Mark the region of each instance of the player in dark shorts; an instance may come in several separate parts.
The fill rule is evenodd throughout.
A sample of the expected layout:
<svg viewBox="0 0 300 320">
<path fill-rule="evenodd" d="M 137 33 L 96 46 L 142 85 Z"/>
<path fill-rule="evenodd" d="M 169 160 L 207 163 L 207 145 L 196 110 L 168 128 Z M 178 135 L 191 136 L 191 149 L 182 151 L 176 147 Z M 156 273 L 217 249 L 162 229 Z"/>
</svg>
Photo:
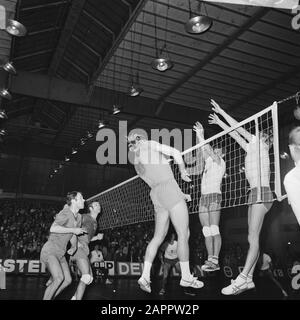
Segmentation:
<svg viewBox="0 0 300 320">
<path fill-rule="evenodd" d="M 85 230 L 79 226 L 81 226 L 81 215 L 77 212 L 84 207 L 84 200 L 82 194 L 77 191 L 72 191 L 67 194 L 66 199 L 66 204 L 63 209 L 56 215 L 55 220 L 51 226 L 48 240 L 42 248 L 41 252 L 40 259 L 46 266 L 51 275 L 51 280 L 49 280 L 42 300 L 50 300 L 57 295 L 71 283 L 71 277 L 69 267 L 65 257 L 68 242 L 70 241 L 73 235 L 79 235 L 85 233 Z"/>
<path fill-rule="evenodd" d="M 101 211 L 101 208 L 99 202 L 93 202 L 88 205 L 89 213 L 82 215 L 82 226 L 88 233 L 78 237 L 77 250 L 72 246 L 67 252 L 72 255 L 75 251 L 75 253 L 72 258 L 76 261 L 78 268 L 81 273 L 81 277 L 76 291 L 71 300 L 81 300 L 85 291 L 87 285 L 91 284 L 93 280 L 93 275 L 90 264 L 89 259 L 89 244 L 91 241 L 102 240 L 103 234 L 100 233 L 94 236 L 97 229 L 97 219 L 98 215 Z"/>
</svg>

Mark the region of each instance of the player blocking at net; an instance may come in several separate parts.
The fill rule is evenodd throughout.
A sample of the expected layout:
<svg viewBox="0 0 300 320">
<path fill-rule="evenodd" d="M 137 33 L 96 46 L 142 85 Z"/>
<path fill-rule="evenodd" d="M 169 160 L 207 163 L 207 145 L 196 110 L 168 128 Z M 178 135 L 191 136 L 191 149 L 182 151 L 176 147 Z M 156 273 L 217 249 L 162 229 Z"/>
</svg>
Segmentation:
<svg viewBox="0 0 300 320">
<path fill-rule="evenodd" d="M 190 200 L 190 196 L 183 193 L 177 183 L 168 161 L 165 156 L 172 156 L 178 165 L 181 175 L 182 180 L 189 182 L 191 181 L 186 171 L 183 159 L 180 152 L 176 149 L 158 142 L 145 139 L 142 135 L 133 134 L 128 137 L 128 144 L 129 150 L 134 154 L 134 164 L 136 171 L 140 178 L 148 184 L 151 189 L 150 197 L 154 206 L 155 216 L 155 224 L 154 235 L 147 247 L 145 255 L 143 272 L 138 281 L 141 289 L 149 293 L 151 292 L 150 277 L 150 273 L 153 261 L 157 253 L 159 247 L 164 240 L 167 234 L 170 220 L 171 220 L 177 234 L 178 242 L 177 250 L 181 271 L 181 275 L 180 286 L 184 287 L 201 288 L 205 285 L 191 274 L 189 264 L 189 247 L 188 243 L 189 235 L 189 218 L 187 206 L 185 201 Z"/>
<path fill-rule="evenodd" d="M 284 179 L 284 185 L 287 193 L 288 199 L 294 213 L 300 226 L 300 126 L 297 126 L 290 131 L 289 136 L 289 147 L 291 156 L 295 164 L 295 168 L 294 168 L 287 173 Z"/>
<path fill-rule="evenodd" d="M 211 272 L 220 270 L 219 261 L 219 254 L 221 247 L 221 236 L 219 231 L 220 211 L 221 202 L 222 198 L 221 189 L 222 180 L 226 169 L 225 162 L 223 159 L 224 153 L 222 147 L 218 147 L 212 148 L 208 143 L 200 147 L 205 163 L 201 184 L 201 196 L 199 204 L 199 217 L 205 241 L 208 257 L 201 269 L 204 271 Z M 197 135 L 198 140 L 200 143 L 204 141 L 204 132 L 203 127 L 200 122 L 196 122 L 193 128 Z"/>
<path fill-rule="evenodd" d="M 242 293 L 243 291 L 255 288 L 253 280 L 253 274 L 259 255 L 259 237 L 265 215 L 272 206 L 273 196 L 270 187 L 270 166 L 269 151 L 273 142 L 273 136 L 262 131 L 258 132 L 254 135 L 241 127 L 239 127 L 235 130 L 229 131 L 229 135 L 238 143 L 245 152 L 245 175 L 250 187 L 248 199 L 248 237 L 249 247 L 245 264 L 242 271 L 234 281 L 228 286 L 222 289 L 222 294 L 227 295 L 236 295 Z M 222 129 L 227 130 L 239 123 L 224 111 L 214 100 L 211 100 L 212 109 L 215 113 L 209 115 L 209 123 L 219 125 Z M 228 125 L 219 118 L 216 113 L 220 114 L 228 123 Z M 259 198 L 258 195 L 259 186 L 261 191 L 261 202 L 257 202 Z M 257 150 L 259 150 L 259 161 L 257 157 Z"/>
</svg>

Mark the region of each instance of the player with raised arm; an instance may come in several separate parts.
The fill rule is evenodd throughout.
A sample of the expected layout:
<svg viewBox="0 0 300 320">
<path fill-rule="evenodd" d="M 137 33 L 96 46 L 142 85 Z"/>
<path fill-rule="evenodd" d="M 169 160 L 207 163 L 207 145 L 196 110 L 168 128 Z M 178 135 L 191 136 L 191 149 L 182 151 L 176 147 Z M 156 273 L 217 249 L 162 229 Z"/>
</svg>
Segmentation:
<svg viewBox="0 0 300 320">
<path fill-rule="evenodd" d="M 183 194 L 176 181 L 168 161 L 165 156 L 172 156 L 179 167 L 182 179 L 187 182 L 191 181 L 185 169 L 185 166 L 180 152 L 176 149 L 166 145 L 153 141 L 146 140 L 143 136 L 137 134 L 133 134 L 128 137 L 129 150 L 134 153 L 134 163 L 137 174 L 148 184 L 151 189 L 150 196 L 154 206 L 155 214 L 155 225 L 154 236 L 147 246 L 145 256 L 144 267 L 142 275 L 138 281 L 141 289 L 149 293 L 151 292 L 150 279 L 150 270 L 158 249 L 165 237 L 168 231 L 170 218 L 172 222 L 178 237 L 178 247 L 177 251 L 181 269 L 181 277 L 180 286 L 185 287 L 201 288 L 204 284 L 191 274 L 189 264 L 189 247 L 188 243 L 189 235 L 189 218 L 187 206 L 185 201 L 188 197 L 190 201 L 190 196 Z"/>
<path fill-rule="evenodd" d="M 227 295 L 236 295 L 246 290 L 256 288 L 253 279 L 253 274 L 259 255 L 259 237 L 265 215 L 272 206 L 273 196 L 270 187 L 270 169 L 269 150 L 273 142 L 272 136 L 264 132 L 260 132 L 254 135 L 249 132 L 242 127 L 238 127 L 237 129 L 229 132 L 229 134 L 243 149 L 246 153 L 245 160 L 245 175 L 250 186 L 250 190 L 248 200 L 248 237 L 249 247 L 245 264 L 242 271 L 234 281 L 228 286 L 222 289 L 222 294 Z M 215 113 L 209 115 L 209 123 L 219 125 L 222 129 L 227 130 L 239 123 L 229 115 L 213 100 L 211 99 L 212 109 Z M 257 203 L 258 197 L 258 186 L 261 186 L 261 202 Z M 220 120 L 216 113 L 220 114 L 227 122 L 229 125 Z M 259 147 L 259 164 L 257 160 L 257 151 Z"/>
<path fill-rule="evenodd" d="M 290 131 L 289 136 L 289 145 L 290 153 L 295 165 L 295 167 L 287 173 L 284 179 L 284 185 L 287 193 L 288 199 L 294 213 L 300 226 L 300 126 L 297 126 Z"/>
<path fill-rule="evenodd" d="M 70 241 L 73 235 L 79 235 L 87 232 L 81 227 L 81 215 L 79 214 L 79 210 L 84 208 L 84 200 L 82 195 L 79 191 L 68 192 L 66 199 L 67 204 L 64 206 L 63 210 L 56 215 L 55 220 L 51 226 L 48 240 L 41 249 L 40 261 L 44 262 L 51 275 L 51 280 L 49 280 L 43 298 L 45 300 L 50 300 L 55 297 L 65 288 L 70 284 L 72 280 L 68 264 L 65 257 L 68 242 Z"/>
<path fill-rule="evenodd" d="M 205 163 L 204 170 L 202 177 L 201 188 L 201 196 L 199 204 L 199 217 L 202 227 L 202 231 L 205 238 L 205 243 L 208 255 L 208 259 L 204 262 L 206 263 L 200 268 L 204 271 L 211 272 L 220 270 L 219 261 L 219 254 L 221 247 L 221 236 L 219 231 L 220 211 L 220 207 L 222 199 L 221 188 L 222 180 L 226 169 L 225 162 L 223 159 L 224 153 L 222 148 L 217 147 L 213 149 L 209 144 L 205 144 L 200 148 L 204 158 Z M 203 127 L 200 122 L 196 122 L 193 128 L 197 135 L 198 140 L 200 143 L 204 141 L 204 132 Z"/>
<path fill-rule="evenodd" d="M 89 259 L 89 243 L 93 241 L 102 240 L 104 234 L 98 233 L 95 237 L 95 233 L 97 229 L 97 217 L 101 211 L 101 207 L 99 202 L 95 201 L 88 204 L 89 213 L 82 215 L 82 226 L 87 232 L 86 234 L 78 236 L 78 243 L 77 248 L 72 243 L 72 247 L 67 251 L 71 256 L 73 255 L 72 259 L 76 260 L 76 263 L 81 274 L 81 277 L 76 291 L 71 300 L 81 300 L 85 291 L 87 285 L 91 284 L 93 280 L 93 275 Z"/>
</svg>

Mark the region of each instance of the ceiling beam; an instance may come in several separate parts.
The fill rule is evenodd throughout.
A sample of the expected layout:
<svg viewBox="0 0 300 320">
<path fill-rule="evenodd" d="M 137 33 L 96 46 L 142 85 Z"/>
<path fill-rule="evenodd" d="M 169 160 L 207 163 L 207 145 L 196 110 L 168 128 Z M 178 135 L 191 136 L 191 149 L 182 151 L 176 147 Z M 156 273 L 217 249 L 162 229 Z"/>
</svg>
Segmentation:
<svg viewBox="0 0 300 320">
<path fill-rule="evenodd" d="M 14 94 L 33 97 L 48 100 L 58 101 L 79 106 L 83 108 L 93 109 L 110 113 L 113 99 L 116 95 L 116 92 L 103 88 L 95 87 L 92 99 L 89 101 L 87 94 L 87 87 L 83 84 L 52 77 L 43 74 L 33 73 L 18 70 L 18 74 L 11 79 L 10 91 Z M 160 120 L 184 126 L 193 124 L 195 120 L 203 117 L 207 118 L 209 111 L 198 110 L 186 106 L 165 102 L 164 112 L 160 116 Z M 140 96 L 142 97 L 128 97 L 128 101 L 122 114 L 127 114 L 134 117 L 138 116 L 149 119 L 158 120 L 153 115 L 155 110 L 156 100 Z M 105 96 L 106 101 L 103 101 Z"/>
<path fill-rule="evenodd" d="M 260 9 L 251 17 L 239 28 L 220 45 L 215 48 L 210 54 L 208 54 L 206 58 L 201 61 L 190 71 L 186 75 L 180 79 L 168 90 L 164 94 L 159 97 L 156 109 L 156 114 L 158 117 L 162 109 L 160 106 L 162 101 L 163 101 L 179 88 L 193 76 L 209 63 L 212 60 L 220 54 L 224 50 L 230 46 L 233 42 L 252 26 L 270 10 L 269 8 Z"/>
<path fill-rule="evenodd" d="M 101 73 L 120 44 L 135 21 L 137 17 L 143 9 L 145 5 L 148 0 L 140 0 L 136 7 L 135 8 L 131 13 L 126 23 L 121 31 L 116 38 L 115 38 L 111 47 L 101 61 L 99 65 L 92 75 L 91 80 L 89 85 L 88 96 L 90 100 L 92 98 L 92 94 L 96 84 L 97 80 L 99 77 Z"/>
<path fill-rule="evenodd" d="M 84 6 L 86 2 L 86 0 L 73 0 L 71 6 L 69 10 L 68 16 L 66 20 L 65 26 L 61 34 L 58 45 L 57 44 L 56 50 L 53 56 L 48 72 L 50 76 L 54 76 L 61 62 L 64 55 L 64 53 L 72 36 L 72 34 L 80 16 Z"/>
</svg>

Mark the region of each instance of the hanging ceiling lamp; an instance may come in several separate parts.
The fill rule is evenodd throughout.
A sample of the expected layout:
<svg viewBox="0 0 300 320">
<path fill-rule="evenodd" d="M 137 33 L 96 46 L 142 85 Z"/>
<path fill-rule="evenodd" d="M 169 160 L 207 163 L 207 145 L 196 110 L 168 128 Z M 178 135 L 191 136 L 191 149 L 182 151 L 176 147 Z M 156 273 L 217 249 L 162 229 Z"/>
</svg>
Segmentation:
<svg viewBox="0 0 300 320">
<path fill-rule="evenodd" d="M 0 119 L 7 119 L 8 118 L 6 113 L 4 109 L 0 109 Z"/>
<path fill-rule="evenodd" d="M 167 40 L 168 20 L 169 1 L 168 3 L 166 17 L 165 36 L 164 43 L 163 47 L 159 50 L 157 40 L 158 40 L 157 33 L 157 23 L 156 19 L 157 15 L 157 8 L 155 8 L 155 18 L 154 22 L 155 36 L 155 42 L 156 58 L 152 61 L 151 65 L 153 69 L 163 72 L 173 67 L 173 64 L 170 58 L 169 52 L 168 52 L 166 44 Z"/>
<path fill-rule="evenodd" d="M 7 89 L 4 88 L 0 90 L 0 96 L 3 98 L 10 100 L 12 99 L 12 97 L 10 93 Z"/>
<path fill-rule="evenodd" d="M 300 93 L 299 91 L 296 95 L 296 106 L 294 110 L 294 115 L 297 120 L 300 120 L 300 107 L 299 103 L 300 97 Z"/>
<path fill-rule="evenodd" d="M 202 1 L 199 1 L 198 5 L 198 9 L 200 13 L 199 15 L 195 16 L 194 17 L 192 12 L 191 5 L 191 0 L 188 0 L 190 17 L 188 21 L 185 25 L 185 28 L 186 32 L 194 34 L 200 34 L 204 33 L 210 29 L 213 23 L 212 19 L 208 17 L 205 5 L 203 4 L 204 7 L 206 12 L 206 15 L 202 15 L 201 12 L 201 5 Z"/>
<path fill-rule="evenodd" d="M 9 62 L 4 63 L 2 60 L 0 63 L 1 64 L 1 68 L 5 70 L 7 72 L 11 74 L 15 74 L 14 75 L 17 73 L 15 67 L 14 69 L 13 63 L 8 61 Z"/>
<path fill-rule="evenodd" d="M 129 95 L 133 97 L 138 96 L 143 92 L 143 88 L 140 85 L 139 78 L 139 74 L 137 71 L 136 75 L 136 79 L 134 82 L 134 77 L 132 74 L 131 79 L 131 85 L 129 91 Z"/>
<path fill-rule="evenodd" d="M 18 36 L 19 37 L 24 36 L 27 32 L 26 27 L 20 23 L 18 21 L 9 19 L 6 26 L 6 31 L 10 34 L 14 36 Z"/>
</svg>

